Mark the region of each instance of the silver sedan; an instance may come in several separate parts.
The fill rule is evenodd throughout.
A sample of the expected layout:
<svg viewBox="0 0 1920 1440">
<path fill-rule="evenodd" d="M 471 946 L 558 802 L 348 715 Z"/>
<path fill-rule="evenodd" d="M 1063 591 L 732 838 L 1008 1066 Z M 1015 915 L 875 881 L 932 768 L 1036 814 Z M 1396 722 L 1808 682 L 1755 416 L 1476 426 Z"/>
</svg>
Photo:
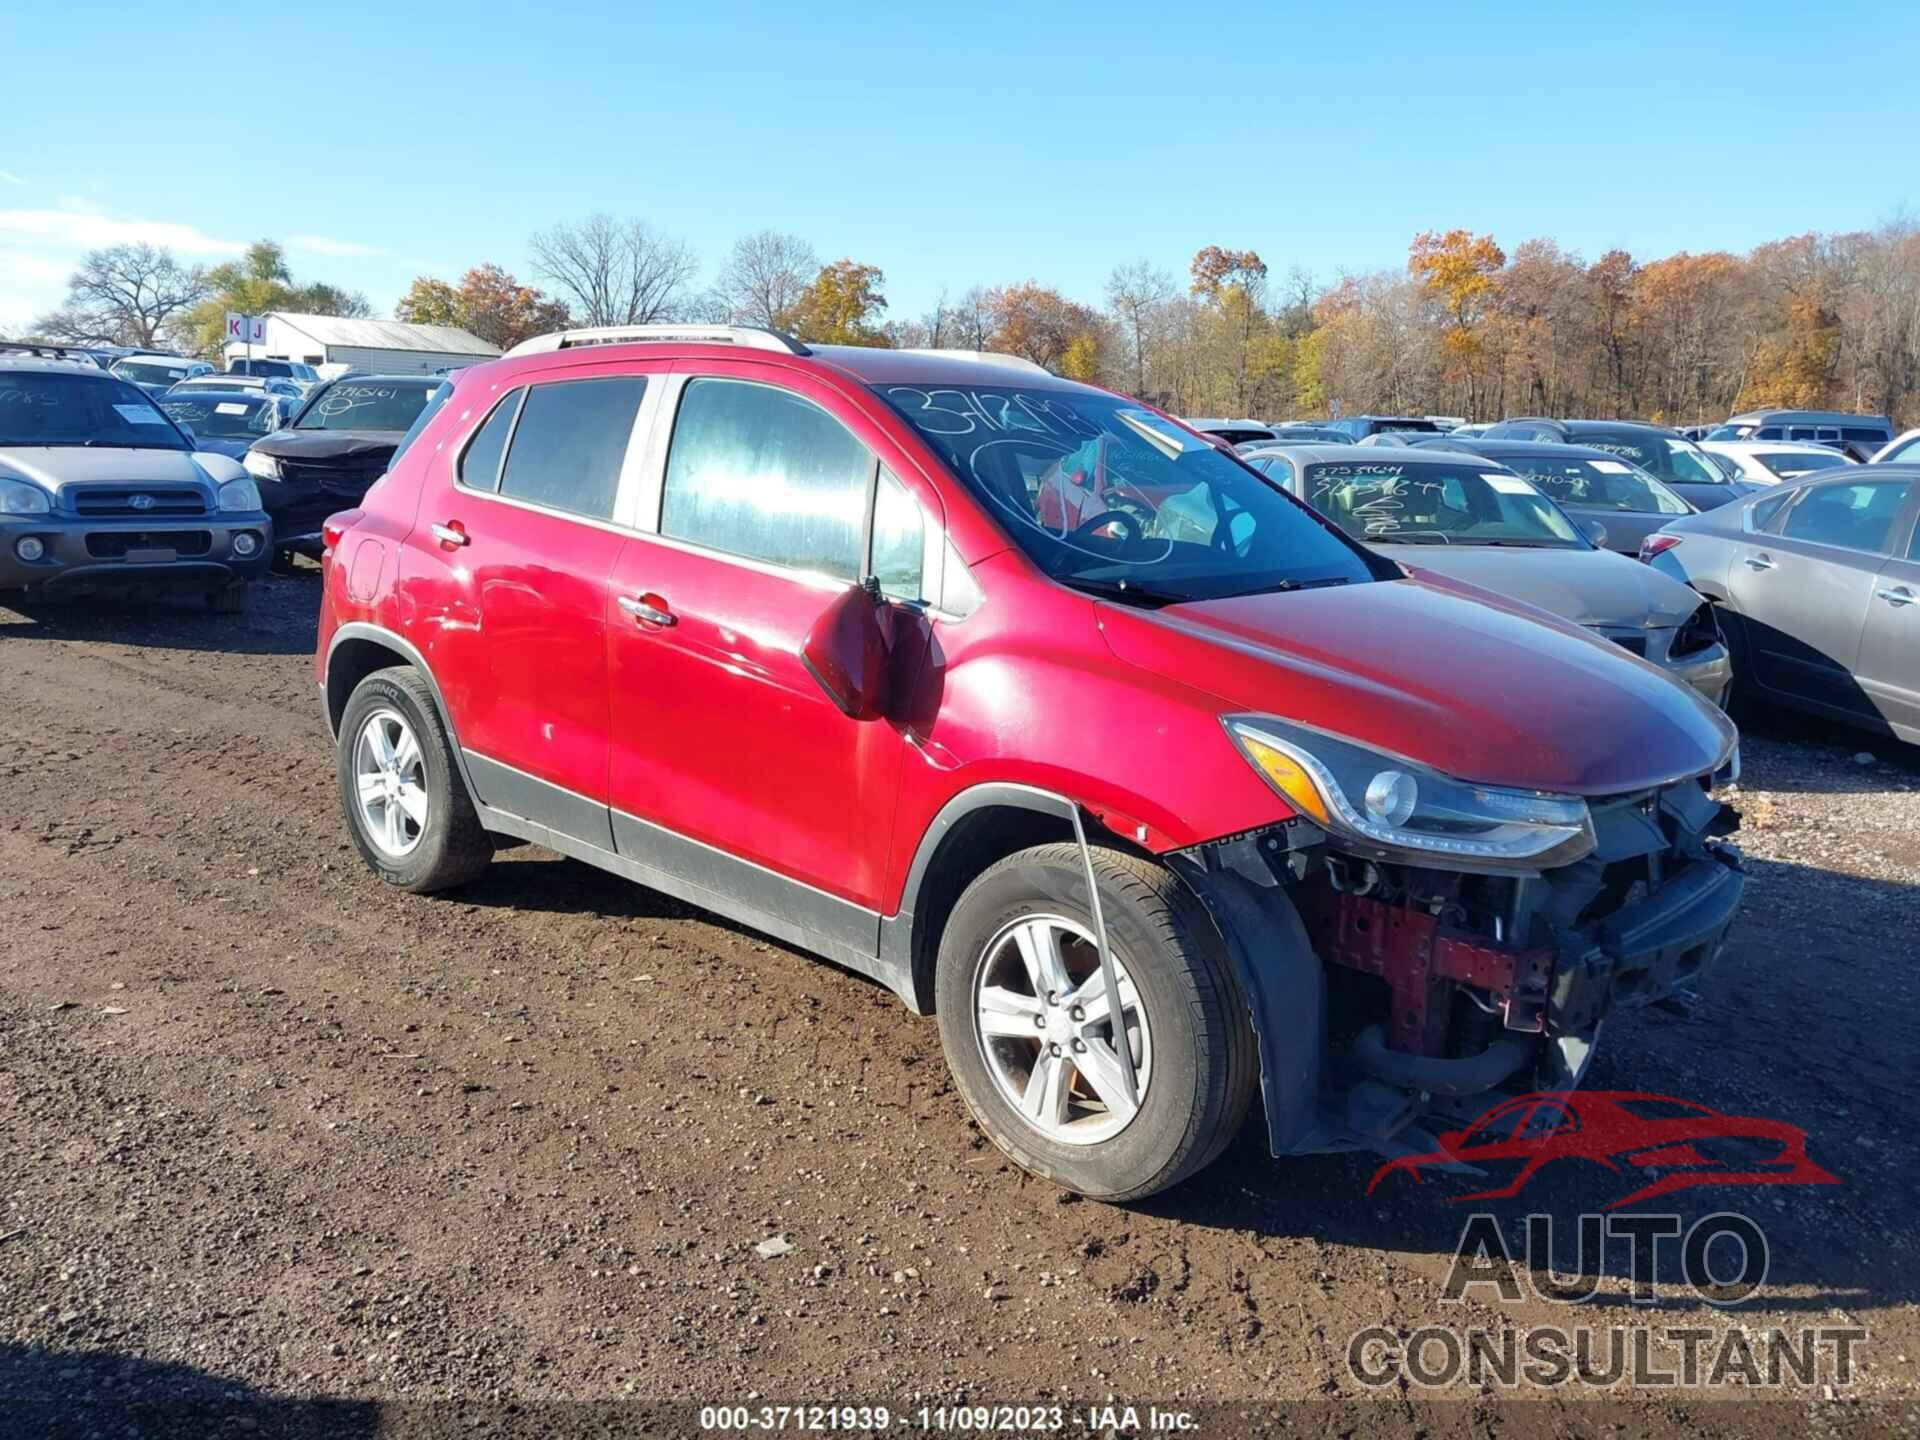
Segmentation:
<svg viewBox="0 0 1920 1440">
<path fill-rule="evenodd" d="M 1549 611 L 1657 665 L 1717 706 L 1725 704 L 1733 669 L 1711 607 L 1685 586 L 1626 556 L 1601 549 L 1534 483 L 1487 458 L 1420 447 L 1273 446 L 1247 452 L 1240 458 L 1348 531 L 1406 565 L 1428 570 Z"/>
<path fill-rule="evenodd" d="M 1649 538 L 1643 553 L 1657 569 L 1689 584 L 1719 607 L 1734 654 L 1736 680 L 1742 692 L 1920 744 L 1920 464 L 1875 465 L 1828 471 L 1671 524 Z"/>
</svg>

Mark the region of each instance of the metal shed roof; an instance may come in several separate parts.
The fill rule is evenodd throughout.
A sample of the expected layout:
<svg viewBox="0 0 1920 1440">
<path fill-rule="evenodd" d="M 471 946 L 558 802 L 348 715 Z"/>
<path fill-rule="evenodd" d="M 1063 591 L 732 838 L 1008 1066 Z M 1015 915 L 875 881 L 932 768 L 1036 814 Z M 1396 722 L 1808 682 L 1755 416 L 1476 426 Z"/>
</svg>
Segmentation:
<svg viewBox="0 0 1920 1440">
<path fill-rule="evenodd" d="M 431 352 L 488 357 L 501 355 L 500 349 L 463 330 L 449 326 L 416 324 L 376 319 L 364 319 L 277 312 L 270 312 L 271 318 L 279 320 L 322 345 L 400 351 Z"/>
</svg>

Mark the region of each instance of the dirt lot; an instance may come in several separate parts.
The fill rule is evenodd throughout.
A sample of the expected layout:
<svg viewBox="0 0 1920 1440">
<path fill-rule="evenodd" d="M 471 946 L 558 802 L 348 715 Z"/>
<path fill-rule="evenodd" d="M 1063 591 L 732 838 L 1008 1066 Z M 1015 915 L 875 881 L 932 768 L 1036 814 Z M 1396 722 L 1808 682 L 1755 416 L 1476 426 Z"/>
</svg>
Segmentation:
<svg viewBox="0 0 1920 1440">
<path fill-rule="evenodd" d="M 935 1029 L 866 981 L 537 848 L 513 850 L 469 893 L 423 900 L 381 888 L 348 847 L 308 668 L 317 588 L 311 573 L 266 584 L 243 621 L 160 607 L 0 609 L 0 1401 L 164 1395 L 646 1399 L 703 1402 L 975 1399 L 1172 1402 L 1363 1397 L 1344 1352 L 1361 1327 L 1567 1322 L 1567 1306 L 1439 1301 L 1470 1184 L 1450 1176 L 1365 1194 L 1374 1163 L 1359 1156 L 1273 1162 L 1252 1132 L 1201 1181 L 1132 1210 L 1075 1200 L 1013 1171 L 971 1126 L 946 1078 Z M 1803 1126 L 1836 1188 L 1682 1192 L 1670 1203 L 1686 1218 L 1737 1208 L 1765 1228 L 1772 1268 L 1761 1297 L 1725 1314 L 1668 1285 L 1659 1318 L 1727 1329 L 1857 1322 L 1871 1332 L 1843 1401 L 1856 1417 L 1915 1394 L 1920 1345 L 1920 1126 L 1912 1102 L 1920 1061 L 1920 752 L 1776 719 L 1751 727 L 1745 750 L 1751 896 L 1734 944 L 1689 1014 L 1643 1011 L 1611 1024 L 1590 1085 L 1660 1091 Z M 1548 1176 L 1500 1214 L 1594 1211 L 1623 1192 L 1600 1170 Z M 1679 1432 L 1740 1387 L 1685 1402 L 1656 1397 L 1636 1414 Z M 1643 1320 L 1612 1280 L 1584 1323 Z M 1541 1408 L 1584 1426 L 1595 1389 L 1571 1387 Z M 1760 1413 L 1768 1429 L 1802 1432 L 1807 1391 Z M 1487 1398 L 1462 1384 L 1462 1423 L 1476 1428 Z M 755 1245 L 778 1235 L 792 1251 L 764 1259 Z"/>
</svg>

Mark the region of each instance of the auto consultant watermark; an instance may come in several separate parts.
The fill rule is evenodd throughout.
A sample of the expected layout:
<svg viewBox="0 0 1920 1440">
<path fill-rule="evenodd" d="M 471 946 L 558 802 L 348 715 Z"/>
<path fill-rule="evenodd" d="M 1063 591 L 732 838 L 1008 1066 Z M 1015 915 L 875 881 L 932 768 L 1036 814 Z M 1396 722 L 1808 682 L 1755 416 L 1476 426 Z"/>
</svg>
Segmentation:
<svg viewBox="0 0 1920 1440">
<path fill-rule="evenodd" d="M 1724 1313 L 1762 1296 L 1772 1261 L 1766 1233 L 1750 1215 L 1727 1209 L 1696 1218 L 1624 1207 L 1697 1187 L 1826 1186 L 1841 1182 L 1807 1156 L 1804 1130 L 1781 1122 L 1726 1114 L 1674 1097 L 1628 1092 L 1552 1093 L 1502 1099 L 1463 1128 L 1439 1134 L 1433 1149 L 1396 1158 L 1378 1167 L 1367 1193 L 1390 1183 L 1422 1183 L 1424 1174 L 1470 1174 L 1477 1180 L 1470 1193 L 1439 1198 L 1482 1201 L 1518 1195 L 1554 1160 L 1576 1161 L 1620 1192 L 1600 1210 L 1557 1222 L 1551 1213 L 1528 1214 L 1521 1223 L 1476 1211 L 1462 1228 L 1441 1294 L 1444 1304 L 1506 1307 L 1542 1302 L 1565 1308 L 1566 1319 L 1543 1324 L 1429 1324 L 1414 1328 L 1375 1324 L 1353 1333 L 1345 1350 L 1347 1372 L 1364 1387 L 1641 1387 L 1837 1388 L 1853 1382 L 1868 1331 L 1856 1324 L 1740 1325 Z M 1603 1323 L 1584 1319 L 1579 1308 L 1623 1300 L 1638 1308 L 1698 1312 L 1687 1319 Z M 1554 1268 L 1570 1251 L 1572 1269 Z"/>
<path fill-rule="evenodd" d="M 1843 1386 L 1851 1383 L 1868 1330 L 1858 1325 L 1753 1326 L 1683 1322 L 1583 1323 L 1570 1319 L 1562 1324 L 1367 1326 L 1351 1336 L 1346 1351 L 1347 1372 L 1363 1386 L 1470 1386 L 1719 1387 Z M 1747 1216 L 1723 1211 L 1687 1223 L 1677 1214 L 1612 1213 L 1578 1216 L 1580 1262 L 1571 1278 L 1552 1271 L 1554 1219 L 1545 1213 L 1526 1216 L 1524 1242 L 1516 1255 L 1497 1216 L 1477 1212 L 1465 1224 L 1443 1287 L 1441 1301 L 1465 1306 L 1469 1301 L 1515 1305 L 1532 1298 L 1575 1308 L 1596 1299 L 1602 1287 L 1608 1242 L 1625 1242 L 1630 1301 L 1651 1306 L 1672 1300 L 1674 1288 L 1659 1281 L 1662 1246 L 1677 1244 L 1682 1296 L 1722 1311 L 1761 1294 L 1771 1260 L 1760 1225 Z"/>
</svg>

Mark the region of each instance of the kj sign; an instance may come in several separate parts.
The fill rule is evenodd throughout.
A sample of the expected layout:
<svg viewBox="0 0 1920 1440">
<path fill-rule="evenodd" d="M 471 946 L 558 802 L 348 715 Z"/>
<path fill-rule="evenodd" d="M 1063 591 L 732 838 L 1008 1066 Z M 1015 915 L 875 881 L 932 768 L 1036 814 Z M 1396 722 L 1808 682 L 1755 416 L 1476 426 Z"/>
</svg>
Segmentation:
<svg viewBox="0 0 1920 1440">
<path fill-rule="evenodd" d="M 235 312 L 225 312 L 225 338 L 228 343 L 264 344 L 266 316 L 251 316 Z"/>
</svg>

